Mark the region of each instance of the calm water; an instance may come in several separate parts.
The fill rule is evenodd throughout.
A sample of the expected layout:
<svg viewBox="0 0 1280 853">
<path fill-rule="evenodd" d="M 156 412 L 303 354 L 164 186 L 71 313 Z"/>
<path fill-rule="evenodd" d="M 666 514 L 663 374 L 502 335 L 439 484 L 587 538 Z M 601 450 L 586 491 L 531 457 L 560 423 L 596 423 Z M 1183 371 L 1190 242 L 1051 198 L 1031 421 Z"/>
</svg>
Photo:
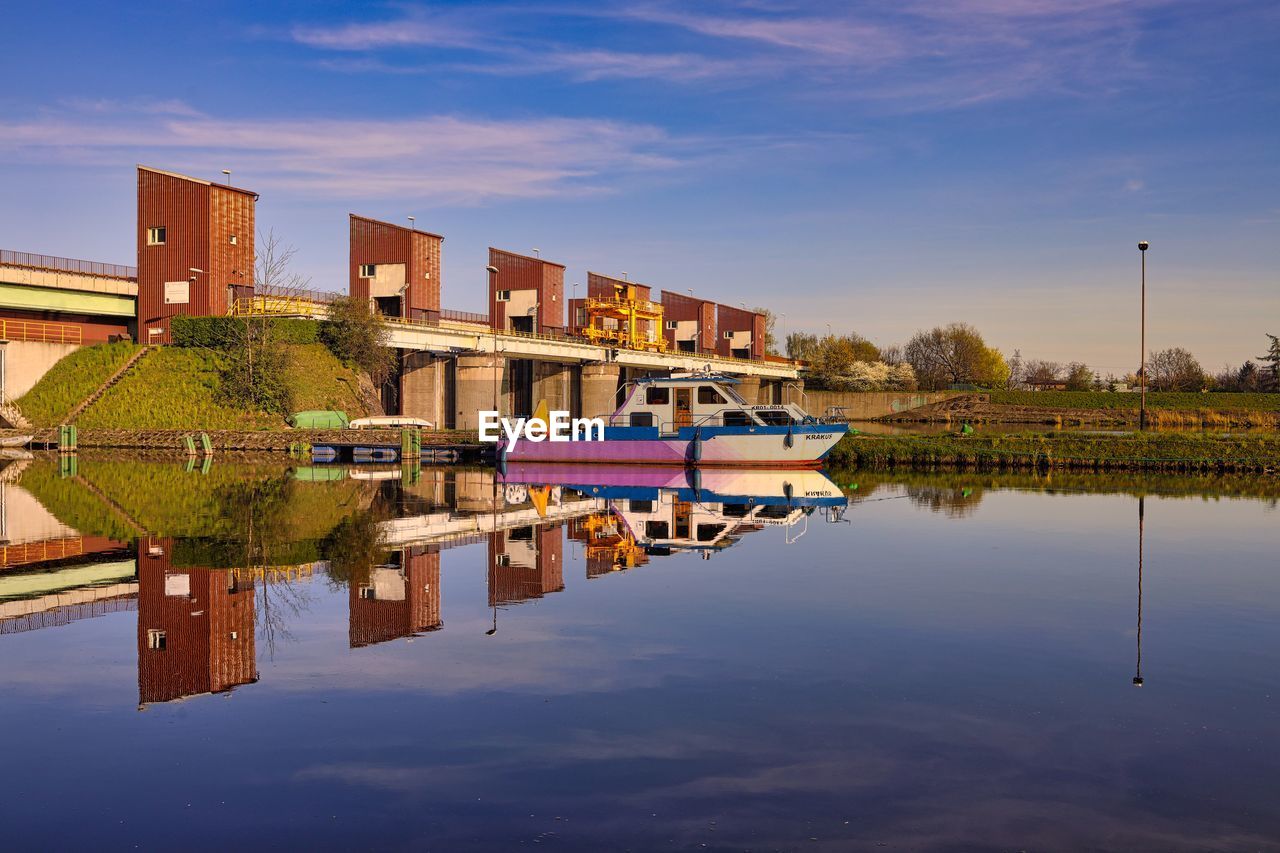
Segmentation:
<svg viewBox="0 0 1280 853">
<path fill-rule="evenodd" d="M 837 472 L 817 480 L 792 474 L 637 482 L 624 476 L 517 472 L 500 484 L 485 472 L 427 470 L 354 481 L 344 471 L 216 462 L 206 473 L 177 462 L 88 457 L 72 472 L 45 458 L 4 472 L 4 567 L 0 569 L 0 721 L 5 769 L 0 796 L 6 848 L 366 848 L 462 850 L 548 849 L 1276 849 L 1280 844 L 1280 567 L 1276 481 Z"/>
</svg>

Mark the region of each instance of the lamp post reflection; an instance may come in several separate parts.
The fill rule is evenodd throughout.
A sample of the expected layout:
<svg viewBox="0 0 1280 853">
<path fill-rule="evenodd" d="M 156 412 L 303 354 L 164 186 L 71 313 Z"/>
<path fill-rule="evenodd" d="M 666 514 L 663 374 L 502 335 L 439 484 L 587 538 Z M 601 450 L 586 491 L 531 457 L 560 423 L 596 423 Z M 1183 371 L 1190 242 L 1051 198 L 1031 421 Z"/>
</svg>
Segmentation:
<svg viewBox="0 0 1280 853">
<path fill-rule="evenodd" d="M 1137 646 L 1136 669 L 1132 682 L 1135 687 L 1143 686 L 1144 680 L 1141 674 L 1142 636 L 1143 557 L 1144 531 L 1145 498 L 1140 495 L 1138 506 L 1139 532 L 1138 555 L 1138 585 L 1136 642 Z"/>
</svg>

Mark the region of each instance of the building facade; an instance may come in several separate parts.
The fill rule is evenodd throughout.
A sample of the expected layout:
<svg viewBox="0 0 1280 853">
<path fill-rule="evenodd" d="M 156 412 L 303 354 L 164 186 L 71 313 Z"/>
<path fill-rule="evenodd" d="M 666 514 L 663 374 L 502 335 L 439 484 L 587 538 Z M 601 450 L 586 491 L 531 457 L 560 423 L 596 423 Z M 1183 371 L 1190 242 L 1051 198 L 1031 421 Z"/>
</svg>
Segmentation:
<svg viewBox="0 0 1280 853">
<path fill-rule="evenodd" d="M 349 214 L 349 271 L 350 293 L 353 298 L 369 300 L 384 315 L 433 322 L 439 319 L 441 303 L 441 270 L 443 237 L 437 234 Z"/>
<path fill-rule="evenodd" d="M 717 353 L 716 330 L 716 304 L 711 302 L 688 295 L 663 290 L 661 294 L 661 300 L 664 310 L 664 332 L 670 350 L 682 352 Z"/>
<path fill-rule="evenodd" d="M 747 359 L 763 359 L 765 340 L 765 316 L 754 312 L 721 304 L 717 306 L 716 319 L 716 351 L 720 356 Z"/>
<path fill-rule="evenodd" d="M 489 275 L 489 316 L 494 328 L 503 331 L 533 332 L 545 334 L 563 332 L 565 328 L 564 265 L 542 259 L 491 248 L 489 250 L 489 264 L 499 272 Z"/>
<path fill-rule="evenodd" d="M 137 248 L 137 278 L 138 340 L 142 343 L 169 343 L 169 320 L 176 315 L 212 316 L 225 315 L 235 298 L 251 295 L 254 281 L 255 204 L 258 197 L 253 191 L 138 165 Z"/>
</svg>

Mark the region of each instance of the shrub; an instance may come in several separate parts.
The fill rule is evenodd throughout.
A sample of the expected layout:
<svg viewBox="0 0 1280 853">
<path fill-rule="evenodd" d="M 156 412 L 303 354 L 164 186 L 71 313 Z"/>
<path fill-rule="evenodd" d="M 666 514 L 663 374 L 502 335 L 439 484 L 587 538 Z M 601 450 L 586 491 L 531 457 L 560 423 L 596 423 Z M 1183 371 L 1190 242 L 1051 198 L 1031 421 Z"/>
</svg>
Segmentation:
<svg viewBox="0 0 1280 853">
<path fill-rule="evenodd" d="M 179 315 L 170 320 L 173 343 L 178 346 L 216 348 L 226 348 L 242 340 L 247 322 L 269 325 L 272 339 L 282 344 L 303 344 L 316 343 L 319 338 L 319 325 L 318 321 L 296 318 L 280 318 L 248 320 L 236 317 L 193 317 Z"/>
<path fill-rule="evenodd" d="M 343 297 L 330 303 L 329 316 L 320 329 L 320 339 L 339 359 L 368 373 L 375 385 L 381 385 L 395 369 L 395 352 L 387 347 L 388 333 L 379 316 L 371 310 L 367 301 Z"/>
</svg>

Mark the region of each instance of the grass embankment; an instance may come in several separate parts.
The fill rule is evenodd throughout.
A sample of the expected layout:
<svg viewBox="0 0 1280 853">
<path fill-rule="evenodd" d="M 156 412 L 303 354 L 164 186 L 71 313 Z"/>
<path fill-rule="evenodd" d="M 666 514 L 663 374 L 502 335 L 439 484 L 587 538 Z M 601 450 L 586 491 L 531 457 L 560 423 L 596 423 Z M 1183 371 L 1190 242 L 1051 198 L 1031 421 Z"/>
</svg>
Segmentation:
<svg viewBox="0 0 1280 853">
<path fill-rule="evenodd" d="M 999 435 L 880 436 L 846 435 L 827 459 L 830 467 L 886 467 L 901 466 L 994 469 L 1010 468 L 1053 469 L 1262 472 L 1280 470 L 1280 436 L 1149 433 L 1104 436 L 1074 433 Z"/>
<path fill-rule="evenodd" d="M 60 424 L 71 410 L 100 386 L 140 348 L 128 341 L 80 348 L 58 361 L 40 381 L 15 402 L 32 424 L 39 427 L 51 427 Z"/>
<path fill-rule="evenodd" d="M 1141 394 L 1083 391 L 987 391 L 991 403 L 996 404 L 1043 408 L 1119 409 L 1140 409 Z M 1202 408 L 1226 411 L 1280 411 L 1280 394 L 1256 393 L 1217 393 L 1151 392 L 1147 396 L 1147 410 L 1191 410 Z"/>
<path fill-rule="evenodd" d="M 1136 393 L 1047 391 L 990 391 L 979 397 L 961 397 L 888 416 L 883 420 L 989 423 L 1012 423 L 1097 426 L 1137 426 L 1142 396 Z M 1155 392 L 1147 396 L 1148 420 L 1152 426 L 1219 429 L 1240 428 L 1272 428 L 1280 426 L 1280 394 Z"/>
<path fill-rule="evenodd" d="M 212 349 L 161 347 L 143 360 L 76 421 L 84 429 L 138 429 L 247 430 L 285 428 L 282 414 L 243 410 L 226 400 L 221 390 L 222 357 Z M 293 409 L 341 409 L 354 418 L 367 413 L 359 393 L 359 375 L 345 366 L 322 344 L 289 345 L 288 382 L 294 394 Z"/>
</svg>

